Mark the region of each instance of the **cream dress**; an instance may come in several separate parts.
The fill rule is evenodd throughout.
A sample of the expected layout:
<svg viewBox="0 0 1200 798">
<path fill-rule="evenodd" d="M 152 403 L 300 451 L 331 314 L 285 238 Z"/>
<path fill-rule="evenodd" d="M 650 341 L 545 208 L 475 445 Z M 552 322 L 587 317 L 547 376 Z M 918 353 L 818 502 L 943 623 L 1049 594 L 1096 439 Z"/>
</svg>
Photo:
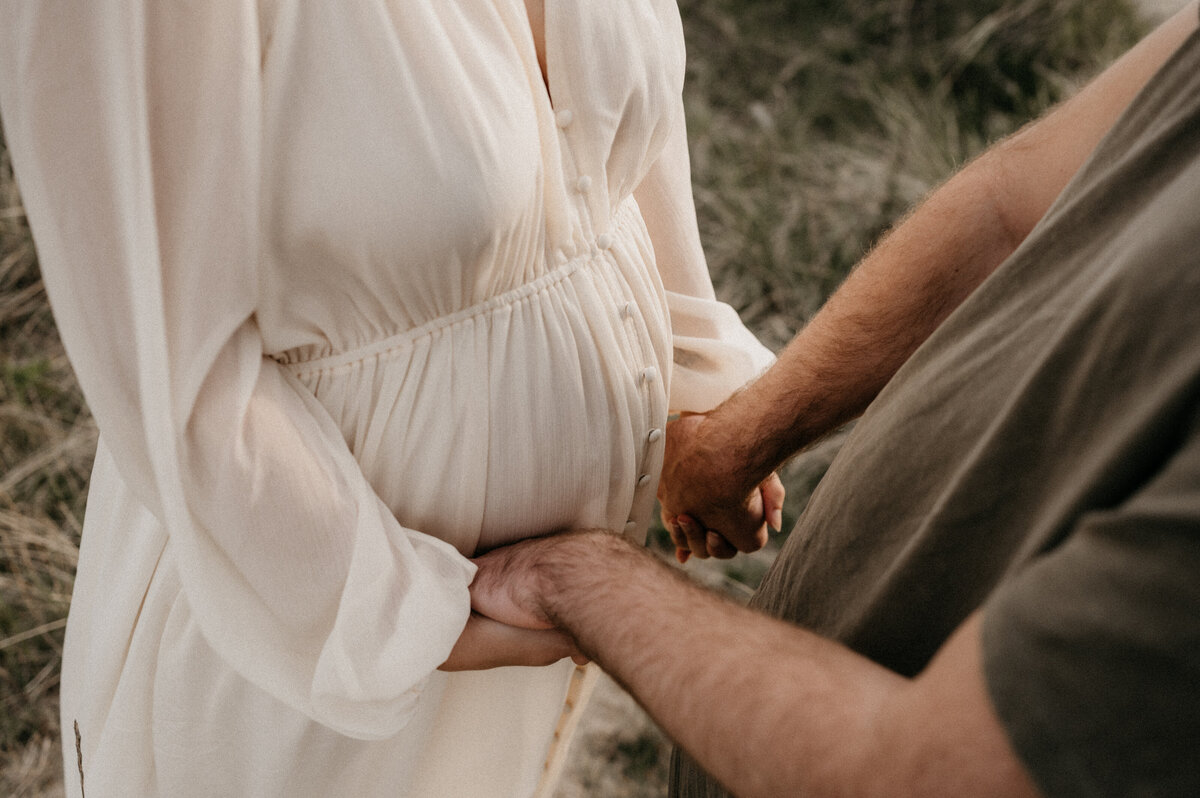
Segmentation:
<svg viewBox="0 0 1200 798">
<path fill-rule="evenodd" d="M 56 319 L 101 432 L 64 655 L 62 701 L 68 795 L 81 795 L 73 727 L 77 723 L 87 796 L 529 796 L 538 783 L 573 665 L 450 674 L 437 672 L 468 617 L 472 552 L 532 535 L 596 525 L 642 536 L 652 512 L 667 410 L 707 410 L 768 364 L 770 356 L 713 297 L 694 223 L 680 95 L 684 59 L 679 15 L 672 0 L 546 0 L 547 89 L 539 69 L 523 0 L 123 0 L 1 0 L 0 108 Z"/>
</svg>

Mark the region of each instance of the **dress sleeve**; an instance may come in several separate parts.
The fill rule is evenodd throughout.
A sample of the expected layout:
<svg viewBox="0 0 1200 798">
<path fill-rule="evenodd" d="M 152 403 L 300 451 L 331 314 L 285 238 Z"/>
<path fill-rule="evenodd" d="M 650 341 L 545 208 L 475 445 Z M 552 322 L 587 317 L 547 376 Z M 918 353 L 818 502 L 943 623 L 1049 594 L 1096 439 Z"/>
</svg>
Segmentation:
<svg viewBox="0 0 1200 798">
<path fill-rule="evenodd" d="M 472 565 L 449 545 L 401 526 L 369 485 L 332 420 L 310 394 L 265 354 L 256 324 L 261 52 L 254 4 L 229 0 L 182 3 L 118 0 L 59 3 L 0 0 L 0 107 L 52 307 L 71 362 L 124 482 L 164 525 L 186 600 L 212 648 L 241 675 L 292 707 L 344 734 L 366 739 L 390 736 L 408 721 L 422 681 L 446 658 L 468 617 Z"/>
<path fill-rule="evenodd" d="M 1195 763 L 1200 744 L 1200 555 L 1200 418 L 1194 418 L 1190 438 L 1140 490 L 1116 506 L 1085 514 L 1063 542 L 1002 585 L 986 604 L 982 641 L 986 679 L 993 703 L 1015 749 L 1047 796 L 1200 795 L 1200 772 Z"/>
<path fill-rule="evenodd" d="M 634 193 L 654 245 L 657 264 L 666 291 L 673 336 L 674 361 L 669 400 L 671 411 L 704 412 L 710 410 L 771 365 L 775 357 L 746 329 L 732 307 L 716 299 L 699 236 L 691 187 L 690 167 L 682 109 L 662 153 Z"/>
</svg>

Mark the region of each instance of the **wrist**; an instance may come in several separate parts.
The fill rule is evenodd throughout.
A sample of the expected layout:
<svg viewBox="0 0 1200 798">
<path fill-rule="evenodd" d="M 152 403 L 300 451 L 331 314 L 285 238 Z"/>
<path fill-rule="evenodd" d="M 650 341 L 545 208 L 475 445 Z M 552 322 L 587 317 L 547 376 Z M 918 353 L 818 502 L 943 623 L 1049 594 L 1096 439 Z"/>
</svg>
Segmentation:
<svg viewBox="0 0 1200 798">
<path fill-rule="evenodd" d="M 630 575 L 631 569 L 637 568 L 639 561 L 654 558 L 644 549 L 621 535 L 607 530 L 591 529 L 568 532 L 548 538 L 536 563 L 538 610 L 551 625 L 573 631 L 582 610 L 586 611 L 593 599 Z"/>
<path fill-rule="evenodd" d="M 743 497 L 759 485 L 786 459 L 790 452 L 780 452 L 779 445 L 784 435 L 773 426 L 763 412 L 763 404 L 759 400 L 753 385 L 736 394 L 709 414 L 698 431 L 696 456 L 716 465 L 709 473 L 714 488 L 731 496 Z"/>
<path fill-rule="evenodd" d="M 739 504 L 754 485 L 740 454 L 742 445 L 737 435 L 738 429 L 713 420 L 709 414 L 684 415 L 667 426 L 666 453 L 659 496 L 665 510 L 670 514 L 681 512 L 703 512 L 704 508 Z"/>
</svg>

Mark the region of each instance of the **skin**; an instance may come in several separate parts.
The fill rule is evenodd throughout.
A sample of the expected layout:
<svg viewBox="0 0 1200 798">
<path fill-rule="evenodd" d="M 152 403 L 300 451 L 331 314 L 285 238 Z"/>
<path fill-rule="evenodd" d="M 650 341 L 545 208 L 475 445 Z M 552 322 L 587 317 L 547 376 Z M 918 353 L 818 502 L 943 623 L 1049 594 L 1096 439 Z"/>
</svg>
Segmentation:
<svg viewBox="0 0 1200 798">
<path fill-rule="evenodd" d="M 480 670 L 514 665 L 531 666 L 545 666 L 570 656 L 577 664 L 585 664 L 588 660 L 578 650 L 573 640 L 561 631 L 549 629 L 536 630 L 511 626 L 473 612 L 449 657 L 438 669 L 449 672 L 469 670 Z"/>
<path fill-rule="evenodd" d="M 986 698 L 979 664 L 977 618 L 965 624 L 920 677 L 905 679 L 838 644 L 745 609 L 687 580 L 643 549 L 607 531 L 588 531 L 524 542 L 483 555 L 472 591 L 475 609 L 514 626 L 569 629 L 581 648 L 634 695 L 666 732 L 738 796 L 824 795 L 1033 796 L 1038 794 L 1014 756 Z"/>
<path fill-rule="evenodd" d="M 525 541 L 479 557 L 471 604 L 477 612 L 512 626 L 569 632 L 579 646 L 636 697 L 654 719 L 708 771 L 739 796 L 819 795 L 1036 796 L 1037 788 L 1010 746 L 986 693 L 978 612 L 954 631 L 921 674 L 906 679 L 832 641 L 727 602 L 613 533 L 593 530 Z M 711 555 L 712 532 L 734 548 L 758 546 L 763 510 L 762 483 L 792 453 L 858 414 L 931 331 L 1021 242 L 1142 85 L 1197 26 L 1197 3 L 1192 2 L 1059 109 L 988 151 L 944 185 L 880 244 L 762 378 L 708 415 L 684 417 L 670 426 L 662 499 L 676 536 L 698 556 Z"/>
<path fill-rule="evenodd" d="M 525 5 L 531 28 L 538 61 L 544 81 L 548 84 L 548 75 L 545 36 L 545 17 L 544 0 L 525 0 Z"/>
</svg>

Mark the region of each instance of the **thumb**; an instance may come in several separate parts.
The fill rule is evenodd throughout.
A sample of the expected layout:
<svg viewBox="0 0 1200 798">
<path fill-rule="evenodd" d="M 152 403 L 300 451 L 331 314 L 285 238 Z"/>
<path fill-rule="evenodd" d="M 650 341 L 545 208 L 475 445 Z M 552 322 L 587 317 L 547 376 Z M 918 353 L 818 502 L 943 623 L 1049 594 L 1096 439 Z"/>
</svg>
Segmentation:
<svg viewBox="0 0 1200 798">
<path fill-rule="evenodd" d="M 764 516 L 769 526 L 778 532 L 782 526 L 782 510 L 786 494 L 786 490 L 777 473 L 773 472 L 760 486 L 760 490 L 764 511 Z"/>
</svg>

